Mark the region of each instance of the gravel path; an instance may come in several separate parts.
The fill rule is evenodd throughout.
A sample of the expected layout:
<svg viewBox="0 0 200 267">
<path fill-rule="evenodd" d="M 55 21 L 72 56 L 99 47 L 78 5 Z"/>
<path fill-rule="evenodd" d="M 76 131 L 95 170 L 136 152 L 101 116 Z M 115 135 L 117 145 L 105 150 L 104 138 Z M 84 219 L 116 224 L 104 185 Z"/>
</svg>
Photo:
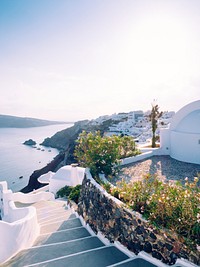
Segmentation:
<svg viewBox="0 0 200 267">
<path fill-rule="evenodd" d="M 193 181 L 194 177 L 198 176 L 198 172 L 200 175 L 200 165 L 198 164 L 194 164 L 182 162 L 171 158 L 170 156 L 154 156 L 150 158 L 145 160 L 140 161 L 121 167 L 119 174 L 112 180 L 113 185 L 114 184 L 118 181 L 119 181 L 123 178 L 128 182 L 133 181 L 140 180 L 142 179 L 144 174 L 148 174 L 148 173 L 157 175 L 157 177 L 163 180 L 178 180 L 182 182 L 184 182 L 185 177 L 189 177 L 188 178 L 189 181 Z"/>
</svg>

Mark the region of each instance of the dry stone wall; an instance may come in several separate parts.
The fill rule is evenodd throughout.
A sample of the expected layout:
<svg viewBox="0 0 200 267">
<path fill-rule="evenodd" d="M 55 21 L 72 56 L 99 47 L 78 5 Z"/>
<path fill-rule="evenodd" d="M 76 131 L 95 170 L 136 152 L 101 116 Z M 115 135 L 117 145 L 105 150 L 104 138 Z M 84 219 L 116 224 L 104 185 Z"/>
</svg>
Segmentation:
<svg viewBox="0 0 200 267">
<path fill-rule="evenodd" d="M 80 199 L 78 206 L 78 212 L 89 225 L 95 233 L 101 232 L 110 242 L 118 241 L 125 246 L 131 251 L 137 254 L 141 251 L 144 251 L 156 258 L 167 264 L 172 265 L 176 262 L 177 258 L 184 258 L 200 266 L 200 254 L 197 252 L 192 252 L 185 247 L 177 238 L 176 235 L 170 234 L 166 232 L 157 230 L 147 221 L 142 218 L 140 214 L 131 211 L 125 208 L 124 204 L 122 202 L 108 194 L 100 185 L 95 182 L 88 172 L 83 181 Z"/>
</svg>

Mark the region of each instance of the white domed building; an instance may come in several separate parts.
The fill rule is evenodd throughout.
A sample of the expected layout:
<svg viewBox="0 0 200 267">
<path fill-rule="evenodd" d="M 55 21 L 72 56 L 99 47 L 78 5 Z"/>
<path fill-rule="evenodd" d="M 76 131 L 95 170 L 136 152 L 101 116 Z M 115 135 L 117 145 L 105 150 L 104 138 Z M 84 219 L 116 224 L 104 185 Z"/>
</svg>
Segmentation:
<svg viewBox="0 0 200 267">
<path fill-rule="evenodd" d="M 171 123 L 167 129 L 162 129 L 160 135 L 160 146 L 163 154 L 168 155 L 175 159 L 186 162 L 200 164 L 200 100 L 191 103 L 185 106 L 177 112 L 173 118 Z"/>
</svg>

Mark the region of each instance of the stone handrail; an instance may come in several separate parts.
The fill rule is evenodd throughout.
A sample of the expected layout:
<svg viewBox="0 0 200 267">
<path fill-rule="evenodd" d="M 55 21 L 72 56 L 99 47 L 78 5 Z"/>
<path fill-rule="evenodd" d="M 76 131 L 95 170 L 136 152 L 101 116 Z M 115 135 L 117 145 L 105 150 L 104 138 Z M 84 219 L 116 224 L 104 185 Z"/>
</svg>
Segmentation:
<svg viewBox="0 0 200 267">
<path fill-rule="evenodd" d="M 21 250 L 32 246 L 36 238 L 39 234 L 40 229 L 37 220 L 37 216 L 35 207 L 16 208 L 13 201 L 9 201 L 8 206 L 8 212 L 9 216 L 7 216 L 6 221 L 0 221 L 0 231 L 1 235 L 0 242 L 0 264 L 5 262 Z"/>
</svg>

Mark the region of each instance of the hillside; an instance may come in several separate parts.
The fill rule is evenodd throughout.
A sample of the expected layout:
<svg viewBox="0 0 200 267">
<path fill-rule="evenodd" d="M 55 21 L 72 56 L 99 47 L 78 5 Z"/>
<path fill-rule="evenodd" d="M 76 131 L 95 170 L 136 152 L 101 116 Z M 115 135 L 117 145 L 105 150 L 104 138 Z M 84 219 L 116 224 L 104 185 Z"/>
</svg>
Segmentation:
<svg viewBox="0 0 200 267">
<path fill-rule="evenodd" d="M 103 122 L 99 125 L 95 125 L 91 123 L 92 122 L 88 120 L 80 121 L 76 122 L 72 127 L 68 128 L 57 133 L 50 138 L 46 138 L 41 145 L 45 146 L 50 147 L 56 148 L 60 150 L 60 153 L 46 166 L 41 169 L 34 172 L 30 177 L 28 185 L 20 191 L 27 193 L 33 191 L 31 190 L 37 189 L 43 186 L 43 185 L 39 183 L 37 179 L 43 174 L 47 173 L 49 170 L 54 172 L 58 170 L 62 166 L 70 164 L 76 162 L 73 155 L 76 141 L 80 133 L 84 130 L 88 132 L 93 131 L 93 132 L 99 130 L 102 134 L 109 129 L 110 125 L 112 125 L 113 121 L 109 119 L 109 120 Z"/>
<path fill-rule="evenodd" d="M 23 117 L 19 117 L 7 115 L 0 115 L 0 128 L 22 128 L 37 127 L 50 125 L 59 124 L 63 124 L 67 122 L 62 122 L 45 120 L 32 118 Z"/>
<path fill-rule="evenodd" d="M 84 121 L 79 121 L 75 123 L 72 127 L 66 129 L 59 132 L 58 132 L 50 138 L 46 138 L 41 145 L 49 147 L 57 148 L 59 150 L 65 151 L 69 149 L 69 147 L 74 147 L 76 139 L 77 139 L 80 133 L 84 130 L 88 132 L 101 131 L 99 132 L 103 133 L 108 130 L 110 125 L 112 125 L 112 120 L 108 120 L 101 123 L 102 124 L 96 125 L 92 124 L 91 121 L 87 120 L 82 120 Z"/>
</svg>

